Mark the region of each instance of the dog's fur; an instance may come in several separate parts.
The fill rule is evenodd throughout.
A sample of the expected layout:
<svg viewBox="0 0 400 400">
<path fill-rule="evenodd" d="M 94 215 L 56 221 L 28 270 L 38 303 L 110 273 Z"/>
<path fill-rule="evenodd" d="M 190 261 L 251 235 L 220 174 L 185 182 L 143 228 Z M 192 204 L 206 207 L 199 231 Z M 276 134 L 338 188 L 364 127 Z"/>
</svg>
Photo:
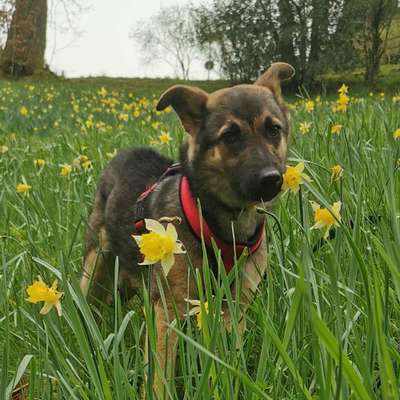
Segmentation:
<svg viewBox="0 0 400 400">
<path fill-rule="evenodd" d="M 256 212 L 256 205 L 263 201 L 270 202 L 279 192 L 285 167 L 289 128 L 287 113 L 281 94 L 281 81 L 289 79 L 295 74 L 293 68 L 286 63 L 275 63 L 252 85 L 240 85 L 208 94 L 201 89 L 180 85 L 172 87 L 162 95 L 157 106 L 158 111 L 172 105 L 188 134 L 187 140 L 182 146 L 180 160 L 194 196 L 200 200 L 203 215 L 213 231 L 226 242 L 232 243 L 232 225 L 236 242 L 246 242 L 252 237 L 264 218 Z M 84 261 L 84 273 L 80 284 L 84 294 L 107 302 L 111 301 L 115 257 L 119 258 L 119 280 L 121 292 L 128 298 L 143 287 L 143 273 L 149 270 L 145 267 L 138 266 L 138 248 L 131 236 L 134 232 L 135 204 L 138 197 L 146 188 L 157 180 L 173 162 L 150 149 L 140 148 L 120 152 L 106 167 L 100 181 L 86 236 L 86 247 Z M 157 325 L 159 362 L 162 370 L 166 371 L 172 365 L 165 358 L 167 328 L 165 322 L 174 319 L 173 303 L 181 316 L 185 312 L 185 298 L 196 298 L 195 284 L 190 277 L 185 256 L 178 255 L 167 278 L 168 288 L 165 293 L 167 309 L 162 306 L 155 278 L 161 267 L 154 267 L 152 299 L 155 309 Z M 178 192 L 180 174 L 164 178 L 145 204 L 145 217 L 157 220 L 163 217 L 182 217 L 182 223 L 177 226 L 178 237 L 183 243 L 194 266 L 200 268 L 202 264 L 201 245 L 189 228 L 182 213 Z M 240 303 L 248 304 L 261 279 L 266 267 L 267 248 L 265 241 L 248 260 L 243 271 Z M 155 391 L 159 396 L 162 391 L 162 378 L 160 373 L 155 376 Z M 173 349 L 176 338 L 170 333 L 168 348 Z M 174 356 L 170 349 L 168 359 L 173 362 Z M 228 311 L 223 316 L 228 319 Z"/>
</svg>

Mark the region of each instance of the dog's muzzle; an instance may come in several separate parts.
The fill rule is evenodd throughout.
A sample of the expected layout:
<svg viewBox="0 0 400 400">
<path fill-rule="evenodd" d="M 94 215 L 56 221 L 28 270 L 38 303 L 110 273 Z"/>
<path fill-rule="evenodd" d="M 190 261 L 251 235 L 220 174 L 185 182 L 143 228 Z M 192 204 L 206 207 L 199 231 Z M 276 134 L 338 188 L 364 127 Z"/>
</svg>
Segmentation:
<svg viewBox="0 0 400 400">
<path fill-rule="evenodd" d="M 276 197 L 281 190 L 283 180 L 281 172 L 274 167 L 266 167 L 246 178 L 241 180 L 240 187 L 242 194 L 247 200 L 254 202 L 258 202 L 262 201 L 266 202 L 270 201 L 275 197 Z"/>
</svg>

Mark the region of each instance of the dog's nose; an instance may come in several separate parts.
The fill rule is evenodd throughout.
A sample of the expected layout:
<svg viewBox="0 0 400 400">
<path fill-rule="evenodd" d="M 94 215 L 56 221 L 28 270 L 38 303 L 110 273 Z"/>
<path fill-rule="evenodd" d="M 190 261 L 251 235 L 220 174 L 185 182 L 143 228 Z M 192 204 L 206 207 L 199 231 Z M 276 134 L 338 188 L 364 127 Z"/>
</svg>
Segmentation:
<svg viewBox="0 0 400 400">
<path fill-rule="evenodd" d="M 267 167 L 262 170 L 259 175 L 259 184 L 261 188 L 268 190 L 268 189 L 277 190 L 279 191 L 282 185 L 283 180 L 282 177 L 281 173 L 276 169 L 275 168 Z"/>
</svg>

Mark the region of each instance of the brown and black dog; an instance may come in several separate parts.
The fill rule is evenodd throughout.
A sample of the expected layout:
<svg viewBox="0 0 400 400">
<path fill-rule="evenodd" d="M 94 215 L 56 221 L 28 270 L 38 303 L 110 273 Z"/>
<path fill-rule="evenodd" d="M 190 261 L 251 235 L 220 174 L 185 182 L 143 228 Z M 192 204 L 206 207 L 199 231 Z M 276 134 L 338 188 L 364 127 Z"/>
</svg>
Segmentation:
<svg viewBox="0 0 400 400">
<path fill-rule="evenodd" d="M 249 243 L 262 226 L 265 218 L 257 213 L 256 206 L 263 202 L 270 202 L 279 194 L 282 183 L 282 175 L 285 169 L 289 129 L 287 111 L 281 95 L 281 82 L 294 76 L 294 68 L 285 63 L 275 63 L 252 85 L 239 85 L 209 94 L 198 88 L 180 85 L 171 87 L 161 96 L 156 110 L 163 110 L 170 105 L 176 111 L 187 134 L 187 140 L 181 147 L 181 171 L 162 179 L 143 205 L 144 218 L 158 220 L 163 217 L 181 217 L 182 223 L 177 226 L 178 237 L 184 245 L 193 265 L 200 269 L 203 257 L 201 243 L 193 232 L 182 209 L 180 195 L 182 176 L 186 177 L 192 196 L 200 201 L 203 217 L 215 236 L 225 243 Z M 131 235 L 135 233 L 134 225 L 137 199 L 146 189 L 158 180 L 173 162 L 151 149 L 139 148 L 120 152 L 106 167 L 100 180 L 86 235 L 86 248 L 84 260 L 84 273 L 80 283 L 83 293 L 106 302 L 111 302 L 115 258 L 119 259 L 119 281 L 122 292 L 129 296 L 143 288 L 143 272 L 147 273 L 148 269 L 138 265 L 139 259 L 138 248 Z M 153 290 L 151 294 L 156 314 L 160 370 L 166 371 L 173 364 L 174 352 L 169 350 L 168 360 L 165 359 L 166 349 L 167 322 L 175 318 L 173 303 L 181 316 L 187 307 L 185 299 L 198 296 L 193 278 L 190 274 L 186 255 L 178 255 L 167 277 L 168 289 L 165 293 L 167 307 L 162 306 L 156 283 L 152 286 Z M 242 289 L 239 301 L 245 307 L 251 300 L 266 268 L 267 250 L 266 243 L 263 239 L 249 257 L 242 272 Z M 160 373 L 155 376 L 155 391 L 160 396 L 165 378 Z M 176 339 L 173 334 L 169 334 L 168 348 L 173 349 Z M 154 275 L 160 271 L 160 265 L 153 269 Z"/>
</svg>

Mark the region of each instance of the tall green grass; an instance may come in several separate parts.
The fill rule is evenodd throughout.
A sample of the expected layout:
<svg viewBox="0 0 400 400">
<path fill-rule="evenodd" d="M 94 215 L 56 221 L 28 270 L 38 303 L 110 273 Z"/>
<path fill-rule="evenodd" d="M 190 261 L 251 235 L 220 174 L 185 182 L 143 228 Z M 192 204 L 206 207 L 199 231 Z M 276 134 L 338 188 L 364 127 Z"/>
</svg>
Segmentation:
<svg viewBox="0 0 400 400">
<path fill-rule="evenodd" d="M 376 95 L 360 99 L 352 98 L 347 113 L 334 113 L 325 101 L 310 113 L 305 112 L 302 100 L 291 106 L 293 131 L 288 164 L 304 161 L 312 182 L 302 186 L 298 194 L 284 193 L 271 214 L 266 214 L 269 253 L 267 274 L 246 314 L 247 329 L 242 336 L 239 332 L 239 307 L 230 294 L 231 285 L 239 285 L 244 259 L 240 260 L 230 276 L 226 276 L 223 267 L 216 278 L 208 271 L 206 259 L 201 273 L 189 267 L 198 285 L 200 298 L 210 305 L 202 329 L 198 329 L 195 318 L 187 316 L 181 321 L 170 320 L 170 327 L 179 337 L 176 377 L 165 385 L 166 399 L 399 399 L 400 359 L 400 139 L 394 140 L 393 133 L 400 125 L 399 103 Z M 165 154 L 176 157 L 183 134 L 173 113 L 155 114 L 151 103 L 141 100 L 127 88 L 111 90 L 103 97 L 94 89 L 66 83 L 54 85 L 50 83 L 0 84 L 0 146 L 7 146 L 0 158 L 0 399 L 23 393 L 25 399 L 136 399 L 143 393 L 151 399 L 151 380 L 144 377 L 158 368 L 154 314 L 145 288 L 142 298 L 123 306 L 116 290 L 114 306 L 99 309 L 88 304 L 80 293 L 78 283 L 81 271 L 83 235 L 98 177 L 115 148 L 152 143 Z M 45 316 L 39 314 L 40 307 L 26 302 L 26 289 L 39 274 L 49 285 L 57 278 L 64 293 L 61 319 L 53 311 Z M 314 223 L 310 199 L 326 207 L 338 200 L 342 201 L 342 220 L 331 240 L 321 242 L 322 232 L 309 229 Z M 78 162 L 69 177 L 60 176 L 61 166 L 84 154 L 93 162 L 93 168 L 85 170 Z M 229 332 L 222 321 L 221 308 L 229 307 L 234 322 Z M 341 180 L 332 182 L 330 168 L 337 163 L 345 169 Z M 162 130 L 168 131 L 172 139 L 169 144 L 154 143 Z M 16 193 L 16 185 L 24 181 L 33 186 L 27 195 Z M 312 122 L 311 130 L 305 136 L 298 133 L 299 122 Z M 344 125 L 339 135 L 332 135 L 329 130 L 334 123 Z M 144 346 L 147 331 L 150 363 L 145 363 Z M 45 159 L 46 165 L 40 169 L 34 166 L 34 159 Z M 27 117 L 20 114 L 22 104 L 28 109 Z"/>
</svg>

